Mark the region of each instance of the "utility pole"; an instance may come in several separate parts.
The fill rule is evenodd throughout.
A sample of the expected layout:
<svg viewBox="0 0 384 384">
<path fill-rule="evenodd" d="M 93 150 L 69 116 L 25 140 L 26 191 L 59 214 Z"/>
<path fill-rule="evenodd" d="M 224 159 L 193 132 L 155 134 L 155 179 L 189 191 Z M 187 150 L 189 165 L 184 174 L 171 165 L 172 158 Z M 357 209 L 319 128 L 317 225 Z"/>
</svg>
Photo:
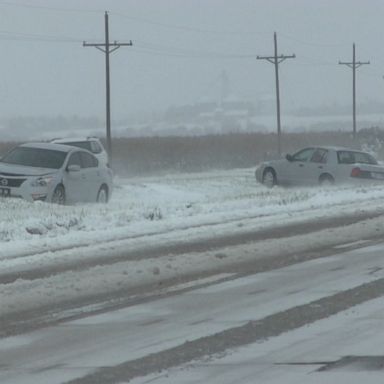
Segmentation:
<svg viewBox="0 0 384 384">
<path fill-rule="evenodd" d="M 284 60 L 297 57 L 293 54 L 288 56 L 286 55 L 278 55 L 277 42 L 277 36 L 275 31 L 274 34 L 274 56 L 257 56 L 257 60 L 266 60 L 271 63 L 275 65 L 275 72 L 276 94 L 276 98 L 277 120 L 278 146 L 278 154 L 281 155 L 281 129 L 280 108 L 280 103 L 279 80 L 279 64 L 283 62 Z"/>
<path fill-rule="evenodd" d="M 365 62 L 356 62 L 355 43 L 353 43 L 353 55 L 352 62 L 343 62 L 339 61 L 339 65 L 345 65 L 352 69 L 353 75 L 353 95 L 352 93 L 353 99 L 353 139 L 357 138 L 356 137 L 356 69 L 363 65 L 367 65 L 371 63 L 369 61 Z"/>
<path fill-rule="evenodd" d="M 106 10 L 105 15 L 105 43 L 88 43 L 84 41 L 83 44 L 84 47 L 94 47 L 105 53 L 106 84 L 106 129 L 107 149 L 110 163 L 112 163 L 112 153 L 111 130 L 111 119 L 110 96 L 110 60 L 109 58 L 110 54 L 122 46 L 132 46 L 132 40 L 127 43 L 121 43 L 116 41 L 112 42 L 109 41 L 109 26 L 108 13 Z"/>
</svg>

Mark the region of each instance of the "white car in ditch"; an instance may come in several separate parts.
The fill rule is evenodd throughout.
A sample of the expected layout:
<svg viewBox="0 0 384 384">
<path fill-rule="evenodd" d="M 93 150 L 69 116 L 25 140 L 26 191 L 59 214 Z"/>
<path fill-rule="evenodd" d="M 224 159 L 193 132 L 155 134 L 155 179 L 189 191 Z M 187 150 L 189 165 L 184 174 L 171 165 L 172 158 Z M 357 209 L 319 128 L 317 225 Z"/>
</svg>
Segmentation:
<svg viewBox="0 0 384 384">
<path fill-rule="evenodd" d="M 360 182 L 384 180 L 384 166 L 378 164 L 377 160 L 370 154 L 366 152 L 340 147 L 308 147 L 301 150 L 292 155 L 287 154 L 285 158 L 277 160 L 264 162 L 256 169 L 255 175 L 257 181 L 269 187 L 276 185 L 288 186 L 291 185 L 307 185 L 311 186 L 337 183 Z"/>
<path fill-rule="evenodd" d="M 111 196 L 113 187 L 112 180 L 113 176 L 112 170 L 105 165 L 100 163 L 96 157 L 88 151 L 83 149 L 66 145 L 47 143 L 28 143 L 16 147 L 12 149 L 0 159 L 0 197 L 20 197 L 30 201 L 40 200 L 60 204 L 83 202 L 107 202 Z"/>
</svg>

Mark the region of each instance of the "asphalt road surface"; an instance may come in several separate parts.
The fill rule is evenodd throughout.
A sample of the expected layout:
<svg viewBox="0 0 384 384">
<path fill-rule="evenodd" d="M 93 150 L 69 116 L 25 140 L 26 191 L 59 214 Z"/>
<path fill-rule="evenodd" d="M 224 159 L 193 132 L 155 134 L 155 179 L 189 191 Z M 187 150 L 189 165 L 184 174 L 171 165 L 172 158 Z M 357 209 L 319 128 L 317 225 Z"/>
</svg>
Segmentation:
<svg viewBox="0 0 384 384">
<path fill-rule="evenodd" d="M 344 235 L 349 226 L 375 218 L 381 220 L 382 214 L 358 215 L 276 228 L 270 231 L 248 231 L 225 238 L 215 236 L 203 242 L 197 243 L 185 240 L 176 245 L 154 249 L 144 249 L 131 255 L 121 255 L 117 258 L 101 258 L 96 261 L 100 266 L 121 261 L 122 257 L 146 258 L 155 253 L 161 256 L 214 251 L 218 259 L 234 246 L 237 253 L 243 247 L 255 246 L 266 239 L 271 242 L 304 234 L 315 239 L 318 231 L 331 228 L 340 232 L 338 244 L 292 251 L 288 249 L 240 263 L 227 263 L 205 271 L 189 273 L 156 282 L 93 296 L 89 295 L 25 311 L 21 308 L 1 317 L 0 362 L 0 382 L 4 384 L 29 383 L 50 384 L 63 383 L 94 384 L 123 383 L 132 380 L 146 380 L 146 375 L 157 375 L 167 382 L 162 375 L 169 369 L 196 361 L 213 359 L 225 355 L 231 350 L 273 339 L 290 331 L 299 331 L 320 320 L 327 319 L 362 304 L 381 298 L 384 293 L 384 270 L 382 234 L 375 231 L 353 242 L 347 241 Z M 0 279 L 1 284 L 10 284 L 18 279 L 36 281 L 44 277 L 78 269 L 90 268 L 87 262 L 37 270 L 27 270 L 19 275 L 3 274 Z"/>
</svg>

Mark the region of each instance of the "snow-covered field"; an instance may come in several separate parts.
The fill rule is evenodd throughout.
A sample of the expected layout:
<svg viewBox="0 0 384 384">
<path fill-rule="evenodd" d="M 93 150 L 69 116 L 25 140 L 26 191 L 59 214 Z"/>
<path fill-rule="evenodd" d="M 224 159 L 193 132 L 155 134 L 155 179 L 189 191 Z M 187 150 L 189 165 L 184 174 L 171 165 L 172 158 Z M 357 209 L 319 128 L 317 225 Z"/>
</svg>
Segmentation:
<svg viewBox="0 0 384 384">
<path fill-rule="evenodd" d="M 368 186 L 346 186 L 327 188 L 301 188 L 289 189 L 275 188 L 270 190 L 256 183 L 254 177 L 254 169 L 239 169 L 239 170 L 173 175 L 163 177 L 121 179 L 116 176 L 114 193 L 109 205 L 92 204 L 72 206 L 59 206 L 38 202 L 30 203 L 17 199 L 0 199 L 1 220 L 0 225 L 0 259 L 8 258 L 18 253 L 30 253 L 35 249 L 52 249 L 70 247 L 149 235 L 194 227 L 233 222 L 249 218 L 259 218 L 263 226 L 277 224 L 281 224 L 283 220 L 312 216 L 335 215 L 347 210 L 351 212 L 361 209 L 376 209 L 384 200 L 384 185 Z"/>
<path fill-rule="evenodd" d="M 19 200 L 0 200 L 1 213 L 0 232 L 0 276 L 12 274 L 20 277 L 10 283 L 0 285 L 1 314 L 11 313 L 21 308 L 27 309 L 89 295 L 101 294 L 148 283 L 156 283 L 188 273 L 198 273 L 217 267 L 278 253 L 302 251 L 311 247 L 332 246 L 342 242 L 351 242 L 384 232 L 384 225 L 381 218 L 361 222 L 335 231 L 328 229 L 317 232 L 315 236 L 296 235 L 288 238 L 259 241 L 256 246 L 251 244 L 228 247 L 219 256 L 216 251 L 194 252 L 178 255 L 164 255 L 160 258 L 156 253 L 156 246 L 173 244 L 187 240 L 196 240 L 275 227 L 280 225 L 362 212 L 375 212 L 382 210 L 384 199 L 384 186 L 285 189 L 277 188 L 270 190 L 255 183 L 253 168 L 239 170 L 173 175 L 162 177 L 123 179 L 116 178 L 116 188 L 111 202 L 107 205 L 92 204 L 73 206 L 59 206 L 42 203 L 30 203 Z M 81 262 L 116 256 L 148 247 L 153 247 L 150 255 L 142 259 L 125 259 L 112 263 L 97 263 L 87 268 L 76 268 Z M 44 268 L 56 271 L 30 279 L 24 279 L 20 273 L 28 272 L 41 273 Z"/>
<path fill-rule="evenodd" d="M 254 168 L 237 170 L 126 179 L 116 178 L 113 198 L 108 205 L 91 204 L 65 207 L 42 203 L 30 203 L 19 200 L 1 200 L 0 246 L 0 317 L 30 310 L 38 313 L 40 308 L 55 308 L 54 319 L 63 319 L 80 314 L 91 314 L 107 307 L 104 294 L 122 292 L 128 296 L 130 287 L 157 283 L 190 273 L 197 273 L 195 278 L 170 286 L 159 287 L 157 293 L 182 292 L 185 287 L 196 288 L 189 293 L 164 298 L 174 312 L 176 299 L 183 305 L 176 313 L 187 318 L 186 327 L 181 330 L 177 317 L 175 323 L 159 322 L 182 335 L 171 344 L 176 345 L 190 339 L 190 320 L 183 306 L 190 307 L 184 301 L 190 294 L 192 303 L 203 303 L 214 315 L 189 308 L 199 318 L 194 322 L 200 331 L 194 337 L 202 337 L 256 317 L 253 308 L 258 307 L 257 316 L 264 316 L 367 283 L 383 278 L 382 248 L 367 247 L 363 258 L 359 250 L 344 252 L 351 244 L 369 245 L 373 236 L 384 236 L 384 224 L 381 216 L 334 228 L 326 228 L 309 233 L 299 233 L 280 238 L 266 239 L 209 250 L 157 254 L 156 246 L 177 244 L 187 240 L 200 240 L 298 223 L 314 222 L 318 219 L 334 219 L 347 215 L 384 212 L 384 185 L 344 186 L 318 188 L 267 189 L 254 181 Z M 28 383 L 31 373 L 45 378 L 47 383 L 62 382 L 67 375 L 87 374 L 93 365 L 85 361 L 83 371 L 78 369 L 78 358 L 75 371 L 62 364 L 77 353 L 72 338 L 68 338 L 69 325 L 92 330 L 87 323 L 99 318 L 90 316 L 76 322 L 41 331 L 41 335 L 48 335 L 48 345 L 61 345 L 63 353 L 52 353 L 40 344 L 42 356 L 49 356 L 40 368 L 40 357 L 33 356 L 34 340 L 40 341 L 40 332 L 2 339 L 2 351 L 9 361 L 9 368 L 3 372 L 5 382 Z M 212 364 L 194 362 L 181 370 L 173 369 L 163 374 L 146 377 L 136 382 L 200 382 L 213 375 L 219 383 L 223 377 L 216 373 L 222 363 L 224 376 L 232 370 L 231 363 L 252 367 L 252 359 L 266 348 L 278 357 L 272 361 L 286 363 L 291 346 L 302 340 L 300 331 L 293 330 L 266 343 L 258 343 L 233 351 L 222 361 L 214 359 Z M 215 268 L 277 255 L 296 254 L 311 249 L 333 247 L 335 256 L 312 260 L 245 277 L 236 276 L 231 270 L 215 270 Z M 217 308 L 206 300 L 210 291 L 213 300 L 218 301 L 215 289 L 241 287 L 244 282 L 251 283 L 250 292 L 263 292 L 261 297 L 242 292 L 241 296 L 248 304 L 233 299 L 233 308 L 228 310 L 227 297 L 219 295 L 231 322 L 221 320 L 207 324 L 206 319 L 214 319 Z M 305 339 L 299 346 L 297 360 L 315 347 L 310 343 L 316 335 L 336 329 L 327 339 L 331 343 L 337 329 L 343 329 L 345 313 L 305 328 Z M 152 324 L 145 306 L 157 306 L 164 317 L 164 302 L 155 301 L 123 309 L 131 316 L 139 315 L 138 326 L 147 337 L 148 345 L 161 349 L 170 345 L 157 343 L 143 324 Z M 361 327 L 364 311 L 381 320 L 382 312 L 375 310 L 382 305 L 382 298 L 372 304 L 363 305 L 347 313 L 353 321 L 340 338 L 340 344 Z M 272 376 L 288 371 L 290 383 L 298 377 L 305 379 L 314 366 L 283 366 L 270 370 L 270 365 L 262 372 L 267 383 L 281 382 L 280 377 Z M 110 344 L 113 351 L 124 349 L 122 354 L 107 353 L 109 357 L 119 357 L 110 364 L 117 364 L 135 356 L 127 353 L 119 335 L 114 337 L 117 346 Z M 151 249 L 144 257 L 118 258 L 109 264 L 108 259 L 143 249 Z M 79 354 L 92 360 L 97 354 L 93 336 L 89 339 L 90 349 Z M 97 323 L 97 334 L 107 339 L 116 329 L 106 322 L 108 332 L 104 335 Z M 7 349 L 26 357 L 28 364 L 12 358 Z M 252 370 L 244 372 L 244 383 L 253 381 Z M 281 354 L 275 344 L 281 340 L 288 355 Z M 123 312 L 113 311 L 105 315 L 108 321 Z M 168 339 L 169 334 L 154 327 L 153 332 Z M 51 342 L 51 335 L 63 337 L 64 343 Z M 138 349 L 143 357 L 142 339 L 138 337 Z M 311 375 L 312 384 L 325 376 Z M 75 301 L 69 309 L 59 304 Z M 123 332 L 125 337 L 137 335 L 129 330 Z M 14 381 L 12 376 L 21 374 L 22 380 Z M 86 301 L 90 297 L 100 297 L 100 301 Z M 196 302 L 196 294 L 201 291 L 201 302 Z M 210 276 L 197 274 L 207 271 L 213 271 Z M 75 299 L 85 301 L 76 307 Z M 131 326 L 124 317 L 123 326 Z M 339 351 L 335 349 L 333 357 L 339 357 Z M 53 315 L 42 311 L 41 317 Z M 96 262 L 82 267 L 86 261 Z M 316 353 L 309 358 L 320 359 Z M 107 360 L 100 357 L 103 367 Z M 80 351 L 84 347 L 79 338 Z M 273 304 L 270 294 L 277 300 Z M 252 305 L 247 300 L 257 300 Z M 51 379 L 57 374 L 57 382 Z M 198 372 L 192 368 L 197 364 Z"/>
</svg>

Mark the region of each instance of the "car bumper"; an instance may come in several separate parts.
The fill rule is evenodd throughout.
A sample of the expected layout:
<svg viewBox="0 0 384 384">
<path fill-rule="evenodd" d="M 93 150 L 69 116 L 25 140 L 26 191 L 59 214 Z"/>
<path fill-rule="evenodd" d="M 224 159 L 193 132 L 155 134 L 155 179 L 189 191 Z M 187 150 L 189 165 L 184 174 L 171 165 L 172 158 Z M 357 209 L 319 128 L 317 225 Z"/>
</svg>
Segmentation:
<svg viewBox="0 0 384 384">
<path fill-rule="evenodd" d="M 46 201 L 50 199 L 50 191 L 46 188 L 42 187 L 38 188 L 9 187 L 11 188 L 0 188 L 0 197 L 5 198 L 21 198 L 27 201 L 33 202 L 36 201 Z"/>
</svg>

